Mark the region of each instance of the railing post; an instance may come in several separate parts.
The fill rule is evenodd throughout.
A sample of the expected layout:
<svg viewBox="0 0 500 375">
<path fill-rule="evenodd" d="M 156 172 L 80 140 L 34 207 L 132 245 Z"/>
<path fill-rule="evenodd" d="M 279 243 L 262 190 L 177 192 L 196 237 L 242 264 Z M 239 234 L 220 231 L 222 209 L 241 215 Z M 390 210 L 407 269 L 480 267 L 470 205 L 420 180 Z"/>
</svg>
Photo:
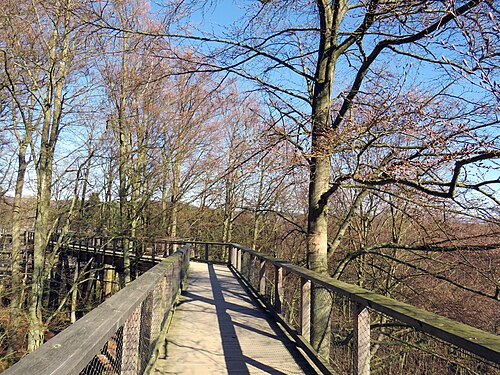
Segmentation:
<svg viewBox="0 0 500 375">
<path fill-rule="evenodd" d="M 305 278 L 301 277 L 300 280 L 301 285 L 300 294 L 300 334 L 310 343 L 310 315 L 311 303 L 310 299 L 311 281 Z"/>
<path fill-rule="evenodd" d="M 354 375 L 370 375 L 370 317 L 368 308 L 355 302 L 353 308 L 354 332 L 354 349 L 353 351 Z"/>
<path fill-rule="evenodd" d="M 253 254 L 250 254 L 249 258 L 248 273 L 248 281 L 249 283 L 252 287 L 256 288 L 254 273 L 255 263 L 256 258 L 255 257 Z"/>
<path fill-rule="evenodd" d="M 121 375 L 135 375 L 138 373 L 139 357 L 140 326 L 141 313 L 142 309 L 142 304 L 140 304 L 126 321 L 123 327 L 122 338 L 121 367 Z"/>
<path fill-rule="evenodd" d="M 209 255 L 209 245 L 207 242 L 205 245 L 205 261 L 208 261 Z"/>
<path fill-rule="evenodd" d="M 266 277 L 265 279 L 266 273 L 266 261 L 262 259 L 260 260 L 259 279 L 259 292 L 261 295 L 261 296 L 265 297 Z"/>
<path fill-rule="evenodd" d="M 111 265 L 104 265 L 103 268 L 104 275 L 103 279 L 104 287 L 104 297 L 105 299 L 111 296 L 113 292 L 113 285 L 115 278 L 115 271 L 113 266 Z"/>
<path fill-rule="evenodd" d="M 233 251 L 233 247 L 232 245 L 228 245 L 228 266 L 232 266 L 234 265 L 234 261 L 233 257 L 234 257 Z"/>
<path fill-rule="evenodd" d="M 243 255 L 242 262 L 242 264 L 246 257 L 246 261 L 244 263 L 243 270 L 243 274 L 247 281 L 251 284 L 251 277 L 252 263 L 251 254 L 246 252 L 247 256 Z"/>
<path fill-rule="evenodd" d="M 236 257 L 237 271 L 241 273 L 242 269 L 242 250 L 239 248 L 238 247 Z"/>
<path fill-rule="evenodd" d="M 275 309 L 277 313 L 281 313 L 282 309 L 283 286 L 283 268 L 279 266 L 275 265 Z"/>
</svg>

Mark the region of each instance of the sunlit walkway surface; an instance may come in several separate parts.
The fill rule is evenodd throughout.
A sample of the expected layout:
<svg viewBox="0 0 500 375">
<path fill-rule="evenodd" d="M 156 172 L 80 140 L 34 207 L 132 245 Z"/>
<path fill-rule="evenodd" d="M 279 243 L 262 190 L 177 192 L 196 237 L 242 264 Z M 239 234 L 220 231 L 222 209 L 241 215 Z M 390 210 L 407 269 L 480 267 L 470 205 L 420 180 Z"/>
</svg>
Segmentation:
<svg viewBox="0 0 500 375">
<path fill-rule="evenodd" d="M 190 267 L 189 286 L 182 296 L 166 338 L 166 352 L 161 354 L 154 374 L 316 374 L 292 343 L 266 315 L 247 294 L 238 281 L 227 267 L 191 262 Z"/>
</svg>

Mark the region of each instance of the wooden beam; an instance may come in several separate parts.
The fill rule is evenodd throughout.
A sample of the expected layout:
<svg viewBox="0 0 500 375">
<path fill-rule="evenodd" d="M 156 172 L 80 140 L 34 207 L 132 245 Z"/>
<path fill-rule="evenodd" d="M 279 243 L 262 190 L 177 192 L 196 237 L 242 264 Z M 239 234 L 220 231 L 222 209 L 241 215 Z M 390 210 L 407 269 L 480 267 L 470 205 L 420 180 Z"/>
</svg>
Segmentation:
<svg viewBox="0 0 500 375">
<path fill-rule="evenodd" d="M 369 375 L 370 373 L 370 317 L 368 308 L 362 305 L 355 303 L 352 308 L 353 309 L 354 335 L 353 361 L 354 369 L 354 375 Z"/>
</svg>

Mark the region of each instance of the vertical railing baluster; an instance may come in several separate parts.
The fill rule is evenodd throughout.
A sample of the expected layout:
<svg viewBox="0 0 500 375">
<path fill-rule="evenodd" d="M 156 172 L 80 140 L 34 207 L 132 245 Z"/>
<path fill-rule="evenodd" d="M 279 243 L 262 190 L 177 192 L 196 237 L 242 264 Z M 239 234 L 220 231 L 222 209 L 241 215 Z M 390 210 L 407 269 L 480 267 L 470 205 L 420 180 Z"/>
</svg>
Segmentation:
<svg viewBox="0 0 500 375">
<path fill-rule="evenodd" d="M 354 337 L 354 349 L 353 351 L 354 375 L 370 375 L 370 317 L 368 308 L 362 305 L 353 302 Z"/>
<path fill-rule="evenodd" d="M 230 245 L 228 247 L 228 266 L 234 266 L 234 260 L 233 247 L 234 246 Z"/>
<path fill-rule="evenodd" d="M 263 298 L 264 296 L 265 298 L 266 282 L 266 262 L 264 259 L 260 259 L 259 279 L 259 292 Z"/>
<path fill-rule="evenodd" d="M 256 287 L 254 277 L 254 271 L 255 257 L 253 254 L 249 254 L 248 277 L 248 281 L 250 285 L 254 288 Z"/>
<path fill-rule="evenodd" d="M 301 290 L 300 288 L 300 334 L 310 343 L 310 310 L 311 306 L 310 299 L 311 281 L 302 277 L 300 279 Z"/>
<path fill-rule="evenodd" d="M 250 255 L 246 252 L 245 251 L 242 255 L 243 270 L 243 274 L 246 280 L 249 281 L 250 279 Z"/>
<path fill-rule="evenodd" d="M 275 309 L 277 313 L 281 313 L 282 311 L 283 286 L 283 268 L 279 266 L 275 265 L 275 295 L 274 293 L 275 301 Z"/>
<path fill-rule="evenodd" d="M 237 265 L 237 269 L 241 274 L 242 268 L 242 251 L 239 247 L 237 250 L 237 260 L 236 258 Z"/>
</svg>

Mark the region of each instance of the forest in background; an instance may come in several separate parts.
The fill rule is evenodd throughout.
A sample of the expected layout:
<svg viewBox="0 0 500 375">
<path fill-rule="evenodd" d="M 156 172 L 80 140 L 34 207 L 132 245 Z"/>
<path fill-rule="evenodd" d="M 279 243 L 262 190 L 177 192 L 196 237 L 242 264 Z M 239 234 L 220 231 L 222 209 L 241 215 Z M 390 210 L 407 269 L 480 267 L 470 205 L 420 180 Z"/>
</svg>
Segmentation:
<svg viewBox="0 0 500 375">
<path fill-rule="evenodd" d="M 181 237 L 239 243 L 344 280 L 498 334 L 499 266 L 499 85 L 499 11 L 492 1 L 335 1 L 249 2 L 241 5 L 242 19 L 217 34 L 204 27 L 197 14 L 208 14 L 216 3 L 166 1 L 160 4 L 129 0 L 101 1 L 3 1 L 0 12 L 0 145 L 1 227 L 12 234 L 11 254 L 12 276 L 3 292 L 5 353 L 18 350 L 9 343 L 9 327 L 24 325 L 28 352 L 43 344 L 48 314 L 42 301 L 51 269 L 57 261 L 57 249 L 46 257 L 49 234 L 135 238 Z M 22 268 L 22 233 L 27 229 L 35 230 L 33 272 L 25 279 Z M 313 291 L 313 304 L 325 305 L 325 296 Z M 321 353 L 329 343 L 313 342 Z"/>
</svg>

